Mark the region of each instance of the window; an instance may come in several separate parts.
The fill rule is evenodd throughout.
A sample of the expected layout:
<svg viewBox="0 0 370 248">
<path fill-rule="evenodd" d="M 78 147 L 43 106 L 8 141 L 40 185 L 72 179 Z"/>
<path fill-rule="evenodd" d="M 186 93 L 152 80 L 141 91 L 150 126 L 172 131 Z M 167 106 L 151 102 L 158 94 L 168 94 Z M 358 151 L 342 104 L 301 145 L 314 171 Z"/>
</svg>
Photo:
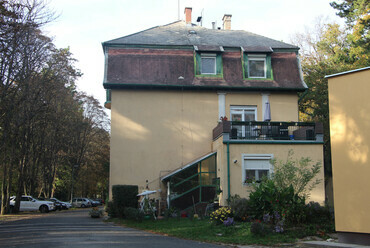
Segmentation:
<svg viewBox="0 0 370 248">
<path fill-rule="evenodd" d="M 273 79 L 271 65 L 271 55 L 269 54 L 257 54 L 251 53 L 253 54 L 244 54 L 243 64 L 244 72 L 244 78 L 247 79 Z"/>
<path fill-rule="evenodd" d="M 264 177 L 268 177 L 271 175 L 272 171 L 272 166 L 270 162 L 274 155 L 270 154 L 248 154 L 243 156 L 243 164 L 242 173 L 243 183 L 250 183 L 255 181 L 258 182 Z"/>
<path fill-rule="evenodd" d="M 261 57 L 249 56 L 248 61 L 248 78 L 266 78 L 266 58 Z"/>
<path fill-rule="evenodd" d="M 200 52 L 198 51 L 194 53 L 195 59 L 195 76 L 200 77 L 217 77 L 222 78 L 223 76 L 222 52 Z"/>
<path fill-rule="evenodd" d="M 233 121 L 242 121 L 240 122 L 256 121 L 257 117 L 257 107 L 255 106 L 231 106 L 230 109 L 230 120 Z M 253 135 L 254 132 L 252 127 L 248 126 L 249 128 L 246 127 L 246 125 L 233 125 L 232 128 L 232 132 L 234 137 L 232 138 L 242 138 L 254 136 Z"/>
<path fill-rule="evenodd" d="M 256 121 L 256 117 L 257 107 L 255 106 L 231 106 L 230 109 L 231 120 L 234 121 Z"/>
<path fill-rule="evenodd" d="M 216 54 L 201 54 L 201 74 L 211 74 L 215 75 L 216 73 Z"/>
</svg>

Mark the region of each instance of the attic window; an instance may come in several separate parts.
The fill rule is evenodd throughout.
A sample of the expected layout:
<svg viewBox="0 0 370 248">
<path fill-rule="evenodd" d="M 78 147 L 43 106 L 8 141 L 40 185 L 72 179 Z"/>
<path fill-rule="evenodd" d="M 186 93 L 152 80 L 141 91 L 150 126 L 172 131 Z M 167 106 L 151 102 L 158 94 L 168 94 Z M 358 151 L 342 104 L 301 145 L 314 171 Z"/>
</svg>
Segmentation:
<svg viewBox="0 0 370 248">
<path fill-rule="evenodd" d="M 271 65 L 271 54 L 252 53 L 248 53 L 243 55 L 243 66 L 245 74 L 244 75 L 244 79 L 263 79 L 273 80 L 273 75 Z"/>
<path fill-rule="evenodd" d="M 189 30 L 188 33 L 191 34 L 197 34 L 195 30 Z"/>
<path fill-rule="evenodd" d="M 248 56 L 248 77 L 251 78 L 266 78 L 266 56 L 260 55 L 254 55 L 252 56 Z"/>
<path fill-rule="evenodd" d="M 201 74 L 211 74 L 215 75 L 216 73 L 216 54 L 201 54 Z"/>
</svg>

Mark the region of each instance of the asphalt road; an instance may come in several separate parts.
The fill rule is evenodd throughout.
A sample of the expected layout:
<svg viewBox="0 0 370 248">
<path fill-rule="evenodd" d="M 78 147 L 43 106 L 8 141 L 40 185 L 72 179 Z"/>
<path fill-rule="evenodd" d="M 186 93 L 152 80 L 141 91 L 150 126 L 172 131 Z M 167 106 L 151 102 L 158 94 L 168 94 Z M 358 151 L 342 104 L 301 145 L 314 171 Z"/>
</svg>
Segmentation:
<svg viewBox="0 0 370 248">
<path fill-rule="evenodd" d="M 90 218 L 88 214 L 88 209 L 83 210 L 67 211 L 60 211 L 44 214 L 34 214 L 19 220 L 6 221 L 0 224 L 0 247 L 25 247 L 36 248 L 50 247 L 54 248 L 59 247 L 86 247 L 90 248 L 101 247 L 120 247 L 147 248 L 151 247 L 166 248 L 183 248 L 187 247 L 196 248 L 219 248 L 223 246 L 173 238 L 150 233 L 103 222 L 101 218 L 98 219 Z"/>
</svg>

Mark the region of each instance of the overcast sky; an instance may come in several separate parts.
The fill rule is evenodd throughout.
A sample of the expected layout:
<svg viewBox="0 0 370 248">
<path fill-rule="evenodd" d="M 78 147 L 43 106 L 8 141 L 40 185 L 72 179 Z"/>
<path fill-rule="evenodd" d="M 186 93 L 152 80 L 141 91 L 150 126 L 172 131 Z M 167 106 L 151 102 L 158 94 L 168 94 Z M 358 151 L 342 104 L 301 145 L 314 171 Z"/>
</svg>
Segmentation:
<svg viewBox="0 0 370 248">
<path fill-rule="evenodd" d="M 335 10 L 329 6 L 329 0 L 179 0 L 53 0 L 49 0 L 48 7 L 57 13 L 60 17 L 45 28 L 46 34 L 54 38 L 54 42 L 58 48 L 70 47 L 73 57 L 77 59 L 76 67 L 80 69 L 84 75 L 77 83 L 78 89 L 92 95 L 104 105 L 105 97 L 105 91 L 102 86 L 103 80 L 104 57 L 101 43 L 109 40 L 127 35 L 160 25 L 171 23 L 178 19 L 178 2 L 180 2 L 180 19 L 184 19 L 184 7 L 193 7 L 192 20 L 194 24 L 203 11 L 203 26 L 211 29 L 211 24 L 214 20 L 218 26 L 222 28 L 222 18 L 224 14 L 232 14 L 231 28 L 235 30 L 244 30 L 289 43 L 291 35 L 297 32 L 303 31 L 305 26 L 313 26 L 315 19 L 319 16 L 327 17 L 332 21 L 342 22 L 335 14 Z"/>
</svg>

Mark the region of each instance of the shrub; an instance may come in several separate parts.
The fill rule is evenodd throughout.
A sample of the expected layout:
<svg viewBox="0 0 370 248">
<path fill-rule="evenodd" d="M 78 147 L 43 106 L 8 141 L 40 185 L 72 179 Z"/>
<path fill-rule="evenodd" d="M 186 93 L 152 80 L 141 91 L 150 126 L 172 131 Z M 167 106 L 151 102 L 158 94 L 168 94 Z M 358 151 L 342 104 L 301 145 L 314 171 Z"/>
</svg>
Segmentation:
<svg viewBox="0 0 370 248">
<path fill-rule="evenodd" d="M 308 157 L 297 160 L 292 159 L 293 152 L 294 151 L 290 150 L 286 162 L 274 160 L 273 158 L 272 163 L 274 167 L 273 181 L 277 187 L 283 189 L 292 186 L 294 190 L 294 193 L 302 197 L 308 197 L 311 190 L 317 186 L 321 181 L 320 179 L 313 180 L 320 171 L 321 167 L 322 167 L 320 162 L 315 163 Z"/>
<path fill-rule="evenodd" d="M 227 220 L 228 217 L 233 217 L 233 213 L 230 207 L 222 207 L 218 209 L 210 214 L 210 218 L 213 223 L 218 224 L 223 224 L 225 220 Z"/>
<path fill-rule="evenodd" d="M 275 185 L 273 180 L 269 179 L 265 179 L 258 184 L 255 184 L 253 190 L 250 195 L 249 204 L 252 214 L 255 219 L 263 219 L 265 214 L 269 214 L 272 218 L 272 222 L 275 226 L 280 219 L 287 222 L 287 224 L 295 224 L 303 222 L 305 215 L 305 198 L 295 194 L 292 186 L 284 188 L 280 188 Z M 279 216 L 279 218 L 275 217 Z"/>
<path fill-rule="evenodd" d="M 165 219 L 172 218 L 172 217 L 174 218 L 178 217 L 176 218 L 180 218 L 181 216 L 180 211 L 177 209 L 173 207 L 169 208 L 168 210 L 168 208 L 164 211 L 164 215 Z"/>
<path fill-rule="evenodd" d="M 108 201 L 106 205 L 106 209 L 105 209 L 108 214 L 108 216 L 113 217 L 111 218 L 117 217 L 116 211 L 115 210 L 114 205 L 112 201 Z"/>
<path fill-rule="evenodd" d="M 138 190 L 138 186 L 134 185 L 115 185 L 112 187 L 112 191 L 114 210 L 117 218 L 118 217 L 123 218 L 124 216 L 124 209 L 127 207 L 137 208 L 138 202 L 138 196 L 137 198 Z"/>
<path fill-rule="evenodd" d="M 263 223 L 259 220 L 255 220 L 251 225 L 251 226 L 250 230 L 252 234 L 259 236 L 264 236 L 271 232 L 271 230 L 267 225 Z"/>
<path fill-rule="evenodd" d="M 248 220 L 251 213 L 250 206 L 249 208 L 249 203 L 248 199 L 244 198 L 240 198 L 240 196 L 236 195 L 232 197 L 230 197 L 229 205 L 234 214 L 235 221 L 236 220 L 240 221 L 244 221 Z"/>
<path fill-rule="evenodd" d="M 230 217 L 229 217 L 225 220 L 224 220 L 223 224 L 225 225 L 223 226 L 230 227 L 228 226 L 233 226 L 234 224 L 234 218 Z"/>
<path fill-rule="evenodd" d="M 307 222 L 310 223 L 330 223 L 334 221 L 334 217 L 330 207 L 326 206 L 321 206 L 319 203 L 311 201 L 306 206 L 306 214 Z"/>
<path fill-rule="evenodd" d="M 144 219 L 144 215 L 143 212 L 136 208 L 128 207 L 127 206 L 124 210 L 124 214 L 126 219 L 131 220 L 140 221 L 140 222 Z"/>
</svg>

